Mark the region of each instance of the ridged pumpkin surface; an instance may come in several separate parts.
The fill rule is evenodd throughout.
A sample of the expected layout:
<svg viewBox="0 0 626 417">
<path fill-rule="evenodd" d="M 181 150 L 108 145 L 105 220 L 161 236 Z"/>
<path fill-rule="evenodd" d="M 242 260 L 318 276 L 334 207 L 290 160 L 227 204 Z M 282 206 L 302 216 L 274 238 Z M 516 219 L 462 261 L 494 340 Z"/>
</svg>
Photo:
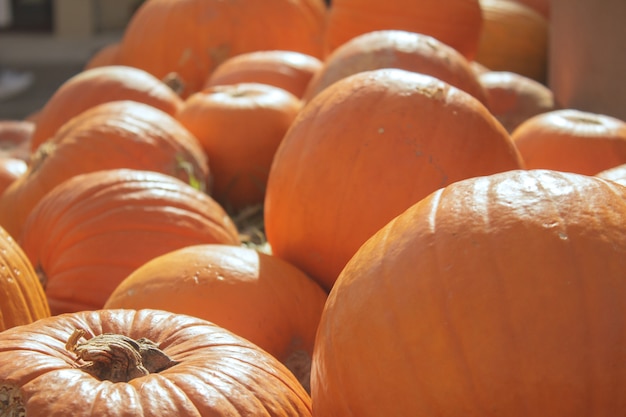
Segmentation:
<svg viewBox="0 0 626 417">
<path fill-rule="evenodd" d="M 257 345 L 291 367 L 295 368 L 299 358 L 307 358 L 305 365 L 309 365 L 318 323 L 327 296 L 321 287 L 297 268 L 279 258 L 247 247 L 218 244 L 190 246 L 172 251 L 149 261 L 132 272 L 113 292 L 105 304 L 104 308 L 159 309 L 200 317 L 227 329 Z"/>
<path fill-rule="evenodd" d="M 624 344 L 626 337 L 626 188 L 591 176 L 543 170 L 517 170 L 460 181 L 438 190 L 392 220 L 361 247 L 342 272 L 330 294 L 320 324 L 315 346 L 312 373 L 312 396 L 315 416 L 442 416 L 504 416 L 515 417 L 538 416 L 601 417 L 626 415 Z"/>
<path fill-rule="evenodd" d="M 52 188 L 75 175 L 104 169 L 125 168 L 155 171 L 174 176 L 188 183 L 195 183 L 201 188 L 211 180 L 207 159 L 197 139 L 170 115 L 149 105 L 133 101 L 113 101 L 98 105 L 84 112 L 64 125 L 57 134 L 34 154 L 27 172 L 7 188 L 0 198 L 0 224 L 15 237 L 19 237 L 23 223 L 34 205 Z"/>
<path fill-rule="evenodd" d="M 373 31 L 393 29 L 421 33 L 431 36 L 456 49 L 468 59 L 473 59 L 478 49 L 480 35 L 482 28 L 482 17 L 481 8 L 478 0 L 448 0 L 444 1 L 434 0 L 389 0 L 385 1 L 369 0 L 333 0 L 329 11 L 324 41 L 325 53 L 329 54 L 341 45 L 358 35 Z"/>
<path fill-rule="evenodd" d="M 49 417 L 54 416 L 93 417 L 110 416 L 143 417 L 246 417 L 253 416 L 276 417 L 311 417 L 311 402 L 309 396 L 285 367 L 274 358 L 251 343 L 207 321 L 183 315 L 153 310 L 97 310 L 57 316 L 0 334 L 0 392 L 6 395 L 0 404 L 12 407 L 7 416 Z M 106 333 L 123 336 L 135 341 L 147 338 L 174 364 L 164 369 L 156 369 L 127 381 L 113 383 L 93 376 L 85 370 L 90 360 L 80 359 L 64 346 L 76 328 L 85 330 L 86 337 L 78 340 L 79 348 L 101 360 L 107 357 L 94 346 L 90 348 L 88 343 Z M 124 344 L 104 344 L 115 347 L 114 354 L 138 346 L 136 341 Z M 122 369 L 134 367 L 137 358 L 127 363 L 118 363 Z M 111 354 L 105 368 L 111 368 L 118 356 Z M 141 365 L 154 362 L 142 357 Z"/>
<path fill-rule="evenodd" d="M 206 194 L 171 176 L 156 172 L 120 169 L 109 169 L 74 176 L 56 187 L 43 197 L 33 209 L 26 221 L 19 242 L 43 280 L 50 306 L 53 314 L 89 309 L 101 308 L 116 286 L 134 270 L 152 258 L 186 246 L 207 243 L 240 244 L 237 229 L 222 207 Z"/>
<path fill-rule="evenodd" d="M 434 77 L 398 69 L 382 69 L 362 72 L 342 79 L 324 90 L 305 106 L 294 121 L 277 150 L 270 172 L 265 203 L 265 225 L 267 237 L 274 254 L 294 264 L 329 289 L 347 261 L 367 238 L 394 217 L 431 192 L 452 182 L 469 177 L 520 168 L 522 163 L 507 132 L 478 100 L 466 93 Z"/>
<path fill-rule="evenodd" d="M 184 97 L 201 89 L 203 83 L 216 67 L 230 57 L 251 51 L 278 49 L 300 52 L 317 57 L 322 57 L 322 39 L 326 13 L 324 1 L 320 0 L 152 0 L 145 3 L 133 16 L 122 38 L 118 58 L 120 63 L 144 69 L 160 78 L 171 72 L 177 72 L 185 83 Z"/>
<path fill-rule="evenodd" d="M 34 321 L 50 316 L 50 310 L 41 283 L 31 263 L 21 248 L 16 242 L 4 229 L 0 228 L 0 332 L 9 328 L 16 326 L 28 324 Z"/>
<path fill-rule="evenodd" d="M 147 104 L 157 108 L 170 115 L 174 116 L 182 104 L 182 99 L 166 84 L 146 71 L 136 68 L 119 65 L 109 65 L 82 71 L 70 78 L 61 85 L 46 102 L 43 108 L 38 112 L 36 126 L 31 142 L 31 148 L 33 152 L 44 142 L 54 136 L 61 127 L 72 118 L 89 109 L 99 104 L 113 101 L 130 100 Z"/>
</svg>

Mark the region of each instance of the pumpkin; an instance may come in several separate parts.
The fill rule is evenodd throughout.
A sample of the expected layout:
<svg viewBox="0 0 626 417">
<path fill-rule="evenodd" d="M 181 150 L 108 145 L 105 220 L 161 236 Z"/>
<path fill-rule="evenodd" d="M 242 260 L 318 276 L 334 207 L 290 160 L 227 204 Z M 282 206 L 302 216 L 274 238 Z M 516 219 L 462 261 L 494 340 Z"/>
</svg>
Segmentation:
<svg viewBox="0 0 626 417">
<path fill-rule="evenodd" d="M 531 8 L 539 13 L 550 23 L 551 17 L 551 13 L 550 0 L 513 0 L 526 6 Z"/>
<path fill-rule="evenodd" d="M 284 135 L 301 108 L 301 101 L 296 96 L 281 88 L 259 83 L 242 83 L 210 87 L 187 98 L 176 119 L 196 137 L 201 144 L 211 164 L 212 182 L 212 196 L 230 212 L 236 212 L 248 206 L 263 203 L 268 173 L 275 153 Z"/>
<path fill-rule="evenodd" d="M 0 227 L 0 268 L 3 272 L 0 276 L 0 332 L 12 327 L 28 324 L 51 315 L 50 310 L 42 286 L 32 265 L 20 246 L 5 230 Z M 0 412 L 2 405 L 2 401 L 0 401 Z"/>
<path fill-rule="evenodd" d="M 622 120 L 607 115 L 587 112 L 569 108 L 555 110 L 539 114 L 530 118 L 517 127 L 511 135 L 515 145 L 524 159 L 527 168 L 541 168 L 575 172 L 583 174 L 592 175 L 604 170 L 626 162 L 626 122 Z"/>
<path fill-rule="evenodd" d="M 626 380 L 623 356 L 625 330 L 626 298 L 626 188 L 592 176 L 546 170 L 516 170 L 466 179 L 441 188 L 407 209 L 374 234 L 351 258 L 332 289 L 322 315 L 314 349 L 311 392 L 315 416 L 499 416 L 551 416 L 596 417 L 625 415 L 626 409 L 622 387 Z"/>
<path fill-rule="evenodd" d="M 299 52 L 280 50 L 264 50 L 239 54 L 225 60 L 210 74 L 204 84 L 203 88 L 227 84 L 250 83 L 262 83 L 282 88 L 297 97 L 301 98 L 315 72 L 321 68 L 322 62 L 319 58 Z"/>
<path fill-rule="evenodd" d="M 493 71 L 507 71 L 517 73 L 545 84 L 547 77 L 547 67 L 549 24 L 548 20 L 541 14 L 529 6 L 516 0 L 479 0 L 483 14 L 483 23 L 478 50 L 475 56 L 476 60 Z"/>
<path fill-rule="evenodd" d="M 480 4 L 478 0 L 449 0 L 445 1 L 431 0 L 425 0 L 417 2 L 413 0 L 391 0 L 382 2 L 375 0 L 333 0 L 329 10 L 325 33 L 324 43 L 326 55 L 354 37 L 365 33 L 380 30 L 393 29 L 419 33 L 431 36 L 459 51 L 465 58 L 472 60 L 477 53 L 482 26 L 482 17 Z"/>
<path fill-rule="evenodd" d="M 154 258 L 139 267 L 120 283 L 106 301 L 104 308 L 158 309 L 200 317 L 243 337 L 279 359 L 297 375 L 304 386 L 308 387 L 310 363 L 317 326 L 326 298 L 326 293 L 312 280 L 297 268 L 279 258 L 248 247 L 219 244 L 206 244 L 185 247 Z"/>
<path fill-rule="evenodd" d="M 24 175 L 27 169 L 27 164 L 24 160 L 16 158 L 6 157 L 0 156 L 0 194 L 2 194 L 7 187 L 17 179 L 23 175 Z"/>
<path fill-rule="evenodd" d="M 303 100 L 308 101 L 322 90 L 342 78 L 363 71 L 385 68 L 397 68 L 433 76 L 467 92 L 486 104 L 486 94 L 478 80 L 467 59 L 455 49 L 428 35 L 400 30 L 380 30 L 358 35 L 335 49 L 324 61 L 322 68 L 316 72 L 309 84 Z"/>
<path fill-rule="evenodd" d="M 65 81 L 52 95 L 47 101 L 37 116 L 36 127 L 31 140 L 31 150 L 34 151 L 44 142 L 55 135 L 58 129 L 75 116 L 99 104 L 113 101 L 130 100 L 148 104 L 172 116 L 176 114 L 182 103 L 182 99 L 170 88 L 163 82 L 145 71 L 135 68 L 118 65 L 93 68 L 82 71 Z"/>
<path fill-rule="evenodd" d="M 487 97 L 487 105 L 489 109 L 510 133 L 524 121 L 538 114 L 558 109 L 553 92 L 544 84 L 520 74 L 508 71 L 487 71 L 477 76 L 486 93 Z"/>
<path fill-rule="evenodd" d="M 30 143 L 35 127 L 35 122 L 24 120 L 0 120 L 0 155 L 8 157 L 21 159 L 27 162 L 30 160 Z"/>
<path fill-rule="evenodd" d="M 55 186 L 74 175 L 103 169 L 124 168 L 158 171 L 177 177 L 202 189 L 211 181 L 207 159 L 197 139 L 172 116 L 152 106 L 139 102 L 126 100 L 106 102 L 93 107 L 67 122 L 52 139 L 39 148 L 33 156 L 27 172 L 9 186 L 0 198 L 0 224 L 15 237 L 19 236 L 23 223 L 36 202 Z"/>
<path fill-rule="evenodd" d="M 236 227 L 222 207 L 206 194 L 171 176 L 156 172 L 122 169 L 110 169 L 77 175 L 65 181 L 46 194 L 33 209 L 26 221 L 18 241 L 40 276 L 53 314 L 101 308 L 118 284 L 139 266 L 155 257 L 186 246 L 205 243 L 240 244 Z"/>
<path fill-rule="evenodd" d="M 110 43 L 103 46 L 94 53 L 87 61 L 84 66 L 83 70 L 87 70 L 98 67 L 107 66 L 112 66 L 117 64 L 117 56 L 120 46 L 120 41 L 115 41 L 117 42 Z"/>
<path fill-rule="evenodd" d="M 327 8 L 322 0 L 251 0 L 233 1 L 211 0 L 152 0 L 143 3 L 133 16 L 126 28 L 122 39 L 118 58 L 120 63 L 143 69 L 160 78 L 171 72 L 179 74 L 185 86 L 182 92 L 183 98 L 200 90 L 207 77 L 224 61 L 233 56 L 253 51 L 278 49 L 299 52 L 318 57 L 322 57 L 322 38 Z"/>
<path fill-rule="evenodd" d="M 602 171 L 594 175 L 601 178 L 613 181 L 618 183 L 622 185 L 626 185 L 626 163 L 619 165 Z"/>
<path fill-rule="evenodd" d="M 394 217 L 419 200 L 440 187 L 464 178 L 520 168 L 523 164 L 507 132 L 482 103 L 469 94 L 433 77 L 399 69 L 380 69 L 357 73 L 338 81 L 313 98 L 300 112 L 283 139 L 275 155 L 268 180 L 264 210 L 265 232 L 273 253 L 297 266 L 328 290 L 347 261 L 367 238 Z"/>
<path fill-rule="evenodd" d="M 131 417 L 153 416 L 208 417 L 233 416 L 304 417 L 311 416 L 311 398 L 281 363 L 253 344 L 209 322 L 189 316 L 154 310 L 98 310 L 55 316 L 18 328 L 14 328 L 0 334 L 0 413 L 4 416 L 48 417 L 61 415 L 78 417 L 120 415 Z"/>
</svg>

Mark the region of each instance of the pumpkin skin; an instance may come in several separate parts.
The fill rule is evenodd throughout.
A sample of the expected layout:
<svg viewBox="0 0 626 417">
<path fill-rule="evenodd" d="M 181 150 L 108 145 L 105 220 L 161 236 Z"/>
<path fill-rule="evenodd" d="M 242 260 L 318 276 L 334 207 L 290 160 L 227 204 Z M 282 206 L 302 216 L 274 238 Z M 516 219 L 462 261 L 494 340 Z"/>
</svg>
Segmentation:
<svg viewBox="0 0 626 417">
<path fill-rule="evenodd" d="M 172 116 L 176 114 L 182 104 L 182 99 L 167 85 L 147 72 L 137 68 L 119 65 L 112 65 L 85 70 L 70 78 L 61 85 L 48 100 L 37 116 L 36 128 L 31 141 L 31 150 L 35 151 L 42 143 L 54 136 L 59 129 L 72 118 L 97 105 L 111 101 L 130 100 L 150 105 Z"/>
<path fill-rule="evenodd" d="M 525 4 L 515 0 L 480 0 L 481 7 L 483 14 L 483 25 L 478 49 L 475 59 L 493 71 L 506 71 L 518 73 L 541 83 L 546 83 L 547 67 L 549 24 L 548 20 L 536 10 Z"/>
<path fill-rule="evenodd" d="M 24 120 L 0 120 L 0 155 L 8 157 L 21 159 L 27 162 L 30 160 L 30 144 L 33 133 L 35 129 L 35 122 Z"/>
<path fill-rule="evenodd" d="M 105 303 L 104 308 L 159 309 L 202 318 L 245 338 L 279 359 L 291 369 L 291 363 L 298 358 L 306 358 L 309 365 L 318 322 L 326 299 L 326 294 L 319 285 L 294 266 L 274 256 L 248 247 L 219 244 L 205 244 L 185 247 L 154 258 L 139 267 L 119 284 Z M 308 379 L 308 371 L 302 377 Z"/>
<path fill-rule="evenodd" d="M 60 184 L 44 196 L 33 209 L 25 223 L 19 242 L 43 281 L 51 309 L 54 314 L 101 308 L 117 285 L 134 270 L 152 258 L 186 246 L 205 243 L 240 244 L 237 229 L 222 207 L 206 194 L 171 176 L 156 172 L 122 169 L 112 169 L 77 175 Z"/>
<path fill-rule="evenodd" d="M 27 164 L 24 160 L 15 158 L 3 157 L 0 156 L 0 194 L 2 194 L 7 187 L 20 177 L 26 173 L 27 169 Z"/>
<path fill-rule="evenodd" d="M 105 169 L 124 168 L 155 171 L 174 176 L 188 183 L 197 183 L 199 188 L 204 189 L 205 184 L 210 184 L 210 173 L 207 159 L 198 140 L 173 117 L 164 112 L 146 104 L 133 101 L 113 101 L 100 104 L 82 113 L 65 124 L 56 135 L 34 154 L 27 173 L 11 184 L 0 197 L 0 224 L 15 237 L 19 236 L 22 226 L 31 209 L 52 188 L 74 175 Z"/>
<path fill-rule="evenodd" d="M 268 84 L 288 91 L 298 98 L 302 97 L 312 77 L 322 67 L 322 61 L 316 57 L 296 51 L 274 50 L 243 53 L 229 58 L 223 62 L 210 74 L 203 87 L 207 88 L 219 85 L 245 83 L 259 83 Z"/>
<path fill-rule="evenodd" d="M 264 210 L 266 236 L 274 254 L 297 266 L 328 290 L 347 261 L 367 238 L 394 217 L 419 200 L 440 187 L 464 178 L 520 168 L 523 164 L 507 132 L 480 102 L 472 96 L 434 77 L 398 69 L 381 69 L 354 74 L 338 81 L 313 98 L 301 111 L 281 142 L 270 170 Z"/>
<path fill-rule="evenodd" d="M 604 170 L 594 175 L 601 178 L 613 181 L 626 186 L 626 163 Z"/>
<path fill-rule="evenodd" d="M 324 42 L 326 55 L 356 36 L 373 31 L 391 29 L 422 33 L 433 37 L 457 50 L 465 57 L 470 60 L 474 58 L 477 52 L 482 28 L 482 15 L 479 0 L 452 0 L 444 1 L 430 0 L 417 2 L 413 0 L 394 0 L 383 2 L 372 0 L 333 0 L 332 6 L 329 10 Z"/>
<path fill-rule="evenodd" d="M 592 175 L 609 168 L 626 163 L 626 122 L 607 115 L 581 111 L 574 109 L 559 109 L 534 116 L 521 124 L 511 134 L 514 143 L 526 163 L 527 168 L 543 168 Z"/>
<path fill-rule="evenodd" d="M 124 415 L 129 417 L 162 416 L 198 417 L 203 416 L 243 416 L 306 417 L 311 415 L 310 398 L 287 369 L 274 358 L 251 343 L 209 322 L 193 317 L 156 310 L 99 310 L 56 316 L 19 328 L 14 328 L 0 334 L 0 388 L 3 392 L 12 391 L 16 397 L 12 403 L 29 417 L 70 415 L 76 417 Z M 164 370 L 137 377 L 127 382 L 114 383 L 96 378 L 77 366 L 74 354 L 64 349 L 67 339 L 77 327 L 92 335 L 107 333 L 123 335 L 134 339 L 147 338 L 156 343 L 165 354 L 179 363 Z"/>
<path fill-rule="evenodd" d="M 179 74 L 185 86 L 181 94 L 185 97 L 200 90 L 208 76 L 224 61 L 233 56 L 253 51 L 278 49 L 299 52 L 318 57 L 322 57 L 322 40 L 326 11 L 323 0 L 245 0 L 241 1 L 229 0 L 152 0 L 143 4 L 134 15 L 125 30 L 118 57 L 120 63 L 144 69 L 160 79 L 172 71 Z"/>
<path fill-rule="evenodd" d="M 330 294 L 322 316 L 315 345 L 312 372 L 312 397 L 315 416 L 435 415 L 444 417 L 461 416 L 552 416 L 597 417 L 625 414 L 626 404 L 621 387 L 626 381 L 623 352 L 626 281 L 626 187 L 585 175 L 544 170 L 515 170 L 461 181 L 432 193 L 384 226 L 361 247 L 342 272 Z M 393 386 L 393 390 L 379 390 L 380 386 Z"/>
<path fill-rule="evenodd" d="M 558 109 L 553 92 L 546 86 L 528 77 L 509 71 L 487 71 L 479 75 L 479 81 L 486 91 L 488 108 L 510 133 L 522 123 L 535 115 Z"/>
<path fill-rule="evenodd" d="M 4 273 L 0 275 L 0 332 L 12 327 L 28 324 L 51 315 L 50 310 L 42 286 L 34 269 L 21 247 L 5 230 L 0 227 L 0 267 Z"/>
<path fill-rule="evenodd" d="M 177 120 L 195 136 L 201 144 L 211 164 L 212 181 L 212 194 L 216 200 L 230 212 L 237 212 L 245 207 L 263 203 L 268 174 L 275 153 L 286 132 L 301 109 L 301 100 L 282 88 L 256 83 L 241 83 L 210 87 L 187 98 L 183 106 L 177 116 Z"/>
<path fill-rule="evenodd" d="M 324 61 L 323 67 L 317 72 L 309 83 L 303 100 L 308 101 L 322 90 L 342 78 L 363 71 L 385 68 L 397 68 L 433 76 L 471 94 L 486 105 L 486 93 L 466 58 L 458 51 L 433 37 L 424 34 L 398 30 L 379 30 L 356 36 L 335 49 Z"/>
</svg>

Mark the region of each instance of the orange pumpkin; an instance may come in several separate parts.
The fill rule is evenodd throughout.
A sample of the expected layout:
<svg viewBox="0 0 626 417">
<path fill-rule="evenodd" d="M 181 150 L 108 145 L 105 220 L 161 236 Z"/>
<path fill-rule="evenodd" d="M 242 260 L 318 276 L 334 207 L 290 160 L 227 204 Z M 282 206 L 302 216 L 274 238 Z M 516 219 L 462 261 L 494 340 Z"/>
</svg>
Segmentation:
<svg viewBox="0 0 626 417">
<path fill-rule="evenodd" d="M 0 194 L 2 194 L 7 187 L 12 183 L 20 177 L 25 174 L 27 168 L 27 164 L 24 160 L 16 158 L 6 157 L 0 156 Z"/>
<path fill-rule="evenodd" d="M 314 349 L 311 391 L 315 416 L 358 417 L 403 416 L 543 416 L 596 417 L 625 415 L 626 409 L 622 386 L 626 381 L 626 367 L 623 356 L 626 304 L 626 187 L 590 176 L 543 170 L 516 170 L 463 180 L 441 188 L 400 214 L 377 232 L 352 257 L 331 291 L 321 319 Z"/>
<path fill-rule="evenodd" d="M 618 183 L 622 185 L 626 185 L 626 163 L 604 170 L 594 175 L 601 178 L 613 181 Z"/>
<path fill-rule="evenodd" d="M 48 100 L 37 116 L 36 123 L 36 128 L 31 140 L 31 150 L 35 151 L 41 144 L 53 136 L 61 126 L 74 117 L 96 105 L 112 101 L 130 100 L 148 104 L 172 116 L 176 114 L 182 104 L 182 100 L 175 92 L 159 79 L 141 69 L 118 65 L 93 68 L 83 71 L 70 78 L 61 85 Z"/>
<path fill-rule="evenodd" d="M 30 147 L 31 139 L 35 129 L 35 122 L 24 120 L 0 120 L 0 155 L 8 157 L 21 159 L 28 162 L 30 158 Z"/>
<path fill-rule="evenodd" d="M 15 237 L 19 236 L 24 221 L 35 204 L 52 188 L 74 175 L 103 169 L 126 168 L 157 171 L 172 175 L 188 183 L 195 183 L 200 189 L 211 180 L 207 159 L 197 139 L 170 115 L 149 105 L 134 101 L 113 101 L 100 104 L 82 113 L 65 124 L 50 141 L 41 146 L 33 156 L 27 172 L 11 184 L 0 197 L 0 224 Z"/>
<path fill-rule="evenodd" d="M 551 0 L 513 0 L 531 8 L 539 13 L 549 22 L 551 16 L 550 9 L 551 11 L 550 2 Z"/>
<path fill-rule="evenodd" d="M 424 34 L 398 30 L 380 30 L 358 35 L 335 49 L 324 61 L 322 68 L 316 72 L 308 86 L 303 101 L 308 101 L 322 90 L 342 78 L 363 71 L 385 68 L 397 68 L 433 76 L 471 94 L 485 104 L 486 100 L 486 94 L 478 80 L 467 59 L 455 49 L 432 37 Z"/>
<path fill-rule="evenodd" d="M 437 188 L 464 178 L 520 168 L 522 162 L 508 134 L 502 126 L 476 98 L 434 77 L 398 69 L 381 69 L 354 74 L 338 81 L 321 92 L 303 108 L 283 139 L 276 153 L 269 175 L 265 204 L 265 230 L 274 254 L 290 262 L 318 281 L 326 289 L 330 288 L 347 261 L 367 238 L 394 217 Z"/>
<path fill-rule="evenodd" d="M 546 86 L 530 78 L 517 73 L 506 71 L 485 71 L 477 77 L 486 92 L 488 108 L 510 133 L 524 121 L 538 114 L 558 109 L 553 92 Z"/>
<path fill-rule="evenodd" d="M 227 84 L 250 83 L 262 83 L 282 88 L 297 97 L 301 98 L 314 73 L 322 67 L 322 61 L 316 57 L 295 51 L 275 50 L 266 50 L 244 53 L 228 58 L 215 69 L 204 83 L 204 88 Z"/>
<path fill-rule="evenodd" d="M 32 265 L 20 246 L 5 230 L 0 227 L 0 268 L 3 272 L 0 276 L 0 332 L 12 327 L 28 324 L 51 315 L 50 310 L 40 281 Z M 0 411 L 3 411 L 1 402 Z"/>
<path fill-rule="evenodd" d="M 514 130 L 511 135 L 515 145 L 524 159 L 527 168 L 542 168 L 573 172 L 590 175 L 594 175 L 599 172 L 626 162 L 626 122 L 608 115 L 586 112 L 574 109 L 559 109 L 536 115 L 525 121 Z"/>
<path fill-rule="evenodd" d="M 537 11 L 525 4 L 515 0 L 479 0 L 483 14 L 483 25 L 477 53 L 474 59 L 494 71 L 506 71 L 518 73 L 542 83 L 546 83 L 548 47 L 549 23 L 547 19 Z"/>
<path fill-rule="evenodd" d="M 301 378 L 303 385 L 308 386 L 310 363 L 317 326 L 326 298 L 326 293 L 313 281 L 297 268 L 279 258 L 247 247 L 218 244 L 208 244 L 184 247 L 154 258 L 139 267 L 120 283 L 105 303 L 104 308 L 159 309 L 203 318 L 247 339 L 279 359 Z"/>
<path fill-rule="evenodd" d="M 118 57 L 120 63 L 144 69 L 160 79 L 172 72 L 179 74 L 185 86 L 182 93 L 184 97 L 200 90 L 208 76 L 226 59 L 247 52 L 276 49 L 300 52 L 317 57 L 322 57 L 322 38 L 324 27 L 326 8 L 323 0 L 249 0 L 233 1 L 211 0 L 152 0 L 142 4 L 129 23 L 122 39 Z"/>
<path fill-rule="evenodd" d="M 415 0 L 390 0 L 386 1 L 368 0 L 332 0 L 332 6 L 329 10 L 327 24 L 325 32 L 325 54 L 329 54 L 341 45 L 358 35 L 373 31 L 391 29 L 403 30 L 429 35 L 454 48 L 468 59 L 473 59 L 477 52 L 482 26 L 482 19 L 481 8 L 478 0 L 429 0 L 416 2 Z"/>
<path fill-rule="evenodd" d="M 89 309 L 101 308 L 118 284 L 133 271 L 152 258 L 186 246 L 207 243 L 240 244 L 237 229 L 222 207 L 206 194 L 171 176 L 156 172 L 122 169 L 109 169 L 74 176 L 60 184 L 44 196 L 33 209 L 25 222 L 19 242 L 44 282 L 46 294 L 53 314 Z"/>
<path fill-rule="evenodd" d="M 56 316 L 0 334 L 0 406 L 5 416 L 49 417 L 53 416 L 94 417 L 120 415 L 131 417 L 219 417 L 224 416 L 311 417 L 311 399 L 285 367 L 273 357 L 248 341 L 204 320 L 188 316 L 153 310 L 99 310 Z"/>
<path fill-rule="evenodd" d="M 117 63 L 117 56 L 120 46 L 120 42 L 113 42 L 102 47 L 98 50 L 89 58 L 84 67 L 83 70 L 87 70 L 98 67 L 116 65 Z"/>
<path fill-rule="evenodd" d="M 188 97 L 176 119 L 193 134 L 201 144 L 210 162 L 213 181 L 212 196 L 230 212 L 238 211 L 247 206 L 263 203 L 268 173 L 275 153 L 284 135 L 301 108 L 301 100 L 282 88 L 254 82 L 211 87 Z"/>
</svg>

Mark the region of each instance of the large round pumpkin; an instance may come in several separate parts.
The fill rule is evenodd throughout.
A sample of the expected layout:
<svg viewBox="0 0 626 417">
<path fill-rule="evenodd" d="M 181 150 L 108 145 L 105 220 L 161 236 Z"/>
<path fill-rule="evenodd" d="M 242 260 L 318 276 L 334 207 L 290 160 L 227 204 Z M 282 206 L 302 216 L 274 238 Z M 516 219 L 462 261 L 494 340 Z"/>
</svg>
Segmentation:
<svg viewBox="0 0 626 417">
<path fill-rule="evenodd" d="M 9 417 L 25 416 L 32 417 L 68 416 L 79 417 L 104 416 L 149 417 L 233 417 L 256 416 L 279 417 L 306 417 L 311 415 L 311 401 L 308 395 L 284 366 L 270 355 L 251 343 L 209 322 L 189 316 L 154 310 L 99 310 L 56 316 L 0 333 L 0 414 Z"/>
<path fill-rule="evenodd" d="M 156 172 L 121 169 L 111 169 L 77 175 L 63 182 L 47 193 L 29 213 L 18 241 L 36 269 L 44 285 L 53 314 L 89 309 L 101 308 L 116 286 L 134 270 L 152 258 L 186 246 L 205 243 L 240 244 L 237 229 L 222 207 L 206 194 L 171 176 Z"/>
<path fill-rule="evenodd" d="M 356 36 L 372 31 L 392 29 L 421 33 L 431 36 L 459 51 L 462 55 L 469 59 L 473 59 L 478 49 L 480 35 L 482 28 L 482 17 L 481 8 L 478 0 L 424 0 L 420 1 L 410 0 L 389 0 L 385 1 L 371 0 L 333 0 L 329 10 L 324 42 L 325 53 L 329 54 L 338 47 Z"/>
<path fill-rule="evenodd" d="M 200 90 L 205 80 L 217 66 L 230 57 L 252 51 L 278 49 L 300 52 L 317 57 L 322 56 L 322 40 L 325 18 L 325 3 L 321 0 L 151 0 L 143 4 L 130 21 L 122 38 L 117 62 L 144 69 L 160 78 L 171 72 L 179 74 L 185 86 L 183 97 Z"/>
<path fill-rule="evenodd" d="M 219 244 L 207 244 L 184 247 L 154 258 L 139 267 L 120 283 L 105 303 L 104 308 L 159 309 L 200 317 L 227 329 L 259 346 L 280 360 L 296 374 L 304 385 L 308 386 L 310 363 L 317 326 L 326 298 L 326 293 L 312 280 L 296 267 L 274 256 L 247 247 Z"/>
<path fill-rule="evenodd" d="M 2 273 L 0 277 L 0 332 L 12 327 L 31 323 L 37 320 L 50 316 L 50 310 L 42 286 L 32 265 L 22 249 L 6 231 L 0 227 L 0 269 Z M 0 412 L 2 403 L 0 400 Z"/>
<path fill-rule="evenodd" d="M 31 150 L 35 151 L 44 142 L 53 137 L 60 128 L 72 118 L 89 109 L 99 104 L 113 101 L 126 100 L 136 101 L 150 105 L 172 116 L 176 114 L 182 104 L 182 99 L 165 83 L 147 72 L 137 68 L 119 65 L 99 67 L 82 71 L 65 81 L 46 102 L 43 108 L 38 112 L 35 130 L 31 140 Z"/>
<path fill-rule="evenodd" d="M 188 97 L 176 118 L 185 127 L 196 137 L 202 146 L 211 164 L 212 184 L 212 196 L 230 212 L 236 212 L 248 206 L 262 204 L 264 199 L 268 174 L 275 153 L 286 132 L 301 109 L 301 100 L 282 88 L 260 83 L 239 83 L 230 85 L 220 85 L 207 88 Z"/>
<path fill-rule="evenodd" d="M 399 69 L 380 69 L 362 72 L 346 77 L 325 89 L 305 106 L 294 121 L 277 150 L 270 172 L 265 203 L 265 230 L 274 254 L 294 264 L 329 289 L 347 261 L 364 241 L 392 218 L 437 188 L 461 179 L 519 168 L 522 162 L 506 130 L 475 97 L 433 77 Z"/>
<path fill-rule="evenodd" d="M 626 334 L 626 187 L 590 176 L 546 170 L 517 170 L 459 181 L 436 191 L 388 223 L 364 244 L 346 266 L 332 290 L 321 319 L 315 346 L 312 373 L 312 396 L 315 416 L 347 417 L 414 416 L 547 416 L 600 417 L 625 415 L 626 365 L 623 360 Z"/>
<path fill-rule="evenodd" d="M 325 88 L 342 78 L 359 72 L 384 68 L 397 68 L 433 76 L 471 94 L 482 102 L 486 104 L 486 94 L 468 60 L 457 50 L 435 38 L 424 34 L 400 30 L 377 30 L 356 36 L 335 49 L 330 55 L 326 57 L 321 68 L 315 73 L 308 86 L 303 99 L 308 101 Z"/>
<path fill-rule="evenodd" d="M 51 140 L 39 148 L 32 158 L 27 172 L 9 186 L 0 198 L 0 223 L 13 237 L 18 237 L 24 221 L 37 201 L 55 186 L 74 175 L 105 169 L 126 168 L 155 171 L 174 176 L 188 183 L 192 183 L 202 189 L 211 181 L 207 159 L 198 140 L 172 116 L 152 106 L 134 101 L 127 100 L 106 102 L 93 107 L 67 122 Z"/>
</svg>

